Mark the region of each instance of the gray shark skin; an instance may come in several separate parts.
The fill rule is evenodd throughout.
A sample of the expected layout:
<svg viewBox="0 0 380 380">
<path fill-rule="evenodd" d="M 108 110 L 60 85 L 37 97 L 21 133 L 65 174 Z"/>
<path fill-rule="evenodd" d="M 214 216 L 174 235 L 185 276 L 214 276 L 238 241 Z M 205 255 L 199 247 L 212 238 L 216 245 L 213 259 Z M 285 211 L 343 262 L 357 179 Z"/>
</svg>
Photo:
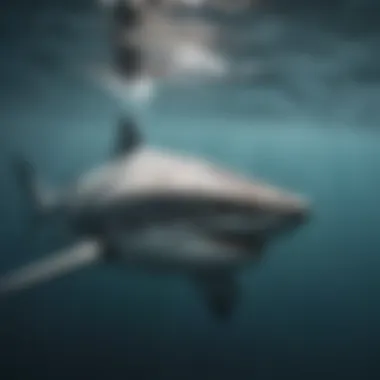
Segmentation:
<svg viewBox="0 0 380 380">
<path fill-rule="evenodd" d="M 0 295 L 5 296 L 29 288 L 94 264 L 109 264 L 162 273 L 181 273 L 193 280 L 201 289 L 209 308 L 218 317 L 228 317 L 234 309 L 239 292 L 235 276 L 236 271 L 260 258 L 269 243 L 281 235 L 289 233 L 307 221 L 309 212 L 308 202 L 301 197 L 245 177 L 201 159 L 145 145 L 133 120 L 121 120 L 115 145 L 113 149 L 114 155 L 109 162 L 86 173 L 65 189 L 54 190 L 41 183 L 31 165 L 26 160 L 14 160 L 15 176 L 23 190 L 36 218 L 48 219 L 58 216 L 76 237 L 78 243 L 53 253 L 46 258 L 0 277 Z"/>
</svg>

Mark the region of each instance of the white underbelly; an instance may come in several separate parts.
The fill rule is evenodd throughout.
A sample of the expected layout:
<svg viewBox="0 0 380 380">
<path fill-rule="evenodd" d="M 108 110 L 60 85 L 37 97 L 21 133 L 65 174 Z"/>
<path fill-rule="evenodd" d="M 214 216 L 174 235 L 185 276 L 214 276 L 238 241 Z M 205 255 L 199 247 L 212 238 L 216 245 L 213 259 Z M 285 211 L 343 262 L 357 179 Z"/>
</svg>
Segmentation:
<svg viewBox="0 0 380 380">
<path fill-rule="evenodd" d="M 184 226 L 178 225 L 170 225 L 166 226 L 153 227 L 130 236 L 126 235 L 117 237 L 115 241 L 117 251 L 122 259 L 127 263 L 150 267 L 166 269 L 174 269 L 184 271 L 202 269 L 207 267 L 226 266 L 226 267 L 239 265 L 247 260 L 246 256 L 228 246 L 211 239 Z"/>
</svg>

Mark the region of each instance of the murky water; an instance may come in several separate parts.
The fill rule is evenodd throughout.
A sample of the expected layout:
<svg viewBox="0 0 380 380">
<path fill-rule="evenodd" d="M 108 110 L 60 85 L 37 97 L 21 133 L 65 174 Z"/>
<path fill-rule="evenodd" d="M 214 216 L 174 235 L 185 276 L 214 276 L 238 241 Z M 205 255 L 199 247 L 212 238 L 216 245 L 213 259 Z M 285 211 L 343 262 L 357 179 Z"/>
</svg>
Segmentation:
<svg viewBox="0 0 380 380">
<path fill-rule="evenodd" d="M 99 267 L 84 271 L 23 294 L 0 305 L 0 377 L 6 379 L 75 379 L 98 376 L 107 379 L 311 379 L 370 379 L 378 370 L 380 265 L 380 128 L 380 34 L 365 24 L 354 33 L 338 32 L 337 24 L 330 20 L 272 13 L 255 18 L 255 23 L 243 25 L 256 41 L 254 54 L 261 54 L 273 74 L 264 80 L 233 84 L 166 85 L 150 107 L 133 110 L 149 143 L 198 154 L 307 195 L 313 202 L 314 215 L 309 225 L 271 248 L 259 267 L 246 270 L 240 277 L 243 293 L 235 315 L 226 323 L 218 323 L 210 314 L 193 286 L 181 278 L 152 277 Z M 60 231 L 48 226 L 32 241 L 28 239 L 28 215 L 22 194 L 15 184 L 10 165 L 12 158 L 20 154 L 31 158 L 44 179 L 58 186 L 111 156 L 117 118 L 130 111 L 83 76 L 81 69 L 91 58 L 103 56 L 98 16 L 91 6 L 42 5 L 36 15 L 16 1 L 1 15 L 0 104 L 0 173 L 2 181 L 0 205 L 1 272 L 42 256 L 65 241 Z"/>
</svg>

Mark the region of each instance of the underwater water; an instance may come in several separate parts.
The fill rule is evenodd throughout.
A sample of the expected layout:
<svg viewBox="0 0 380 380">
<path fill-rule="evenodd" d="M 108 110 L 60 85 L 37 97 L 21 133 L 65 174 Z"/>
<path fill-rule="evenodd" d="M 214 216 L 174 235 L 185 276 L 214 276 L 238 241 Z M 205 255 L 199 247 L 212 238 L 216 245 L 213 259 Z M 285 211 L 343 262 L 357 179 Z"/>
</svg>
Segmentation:
<svg viewBox="0 0 380 380">
<path fill-rule="evenodd" d="M 100 267 L 90 268 L 34 289 L 0 303 L 0 379 L 20 379 L 205 379 L 376 379 L 380 372 L 380 205 L 380 29 L 374 15 L 380 8 L 363 2 L 368 9 L 350 10 L 338 8 L 334 17 L 328 12 L 286 12 L 264 12 L 250 22 L 248 16 L 242 25 L 260 47 L 251 54 L 262 55 L 274 74 L 264 80 L 233 84 L 229 83 L 165 86 L 150 106 L 133 110 L 149 143 L 201 155 L 306 195 L 312 201 L 313 215 L 309 224 L 270 247 L 263 262 L 242 272 L 239 279 L 243 291 L 236 311 L 230 320 L 222 322 L 212 317 L 194 286 L 180 277 L 153 277 Z M 25 200 L 12 175 L 11 162 L 19 154 L 33 161 L 43 179 L 57 187 L 111 157 L 118 117 L 131 111 L 83 75 L 83 66 L 104 55 L 99 17 L 92 2 L 25 2 L 13 0 L 6 5 L 0 15 L 1 56 L 0 61 L 0 164 L 1 186 L 0 211 L 0 273 L 41 257 L 64 243 L 65 235 L 47 223 L 36 237 L 30 239 L 30 221 Z"/>
</svg>

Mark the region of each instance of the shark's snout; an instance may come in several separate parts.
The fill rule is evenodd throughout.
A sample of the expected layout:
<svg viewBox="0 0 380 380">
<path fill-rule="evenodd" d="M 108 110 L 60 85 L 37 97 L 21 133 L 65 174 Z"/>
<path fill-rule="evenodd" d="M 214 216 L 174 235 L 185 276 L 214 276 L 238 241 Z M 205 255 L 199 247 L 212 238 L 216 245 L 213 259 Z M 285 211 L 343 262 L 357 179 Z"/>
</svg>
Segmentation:
<svg viewBox="0 0 380 380">
<path fill-rule="evenodd" d="M 269 238 L 275 238 L 280 235 L 290 232 L 297 229 L 308 222 L 310 218 L 310 210 L 307 208 L 301 208 L 292 210 L 286 212 L 274 213 L 268 216 L 268 221 L 267 225 L 263 225 L 261 230 L 262 234 Z"/>
<path fill-rule="evenodd" d="M 252 208 L 234 209 L 225 205 L 221 208 L 218 208 L 218 212 L 199 223 L 212 237 L 222 243 L 252 254 L 260 254 L 269 241 L 296 230 L 308 221 L 310 217 L 310 212 L 308 208 L 304 207 L 294 208 L 290 210 L 265 210 L 257 208 Z"/>
<path fill-rule="evenodd" d="M 301 208 L 297 210 L 291 211 L 287 217 L 289 221 L 289 224 L 293 224 L 295 227 L 308 223 L 311 217 L 311 211 L 310 209 L 305 207 L 306 208 Z"/>
</svg>

